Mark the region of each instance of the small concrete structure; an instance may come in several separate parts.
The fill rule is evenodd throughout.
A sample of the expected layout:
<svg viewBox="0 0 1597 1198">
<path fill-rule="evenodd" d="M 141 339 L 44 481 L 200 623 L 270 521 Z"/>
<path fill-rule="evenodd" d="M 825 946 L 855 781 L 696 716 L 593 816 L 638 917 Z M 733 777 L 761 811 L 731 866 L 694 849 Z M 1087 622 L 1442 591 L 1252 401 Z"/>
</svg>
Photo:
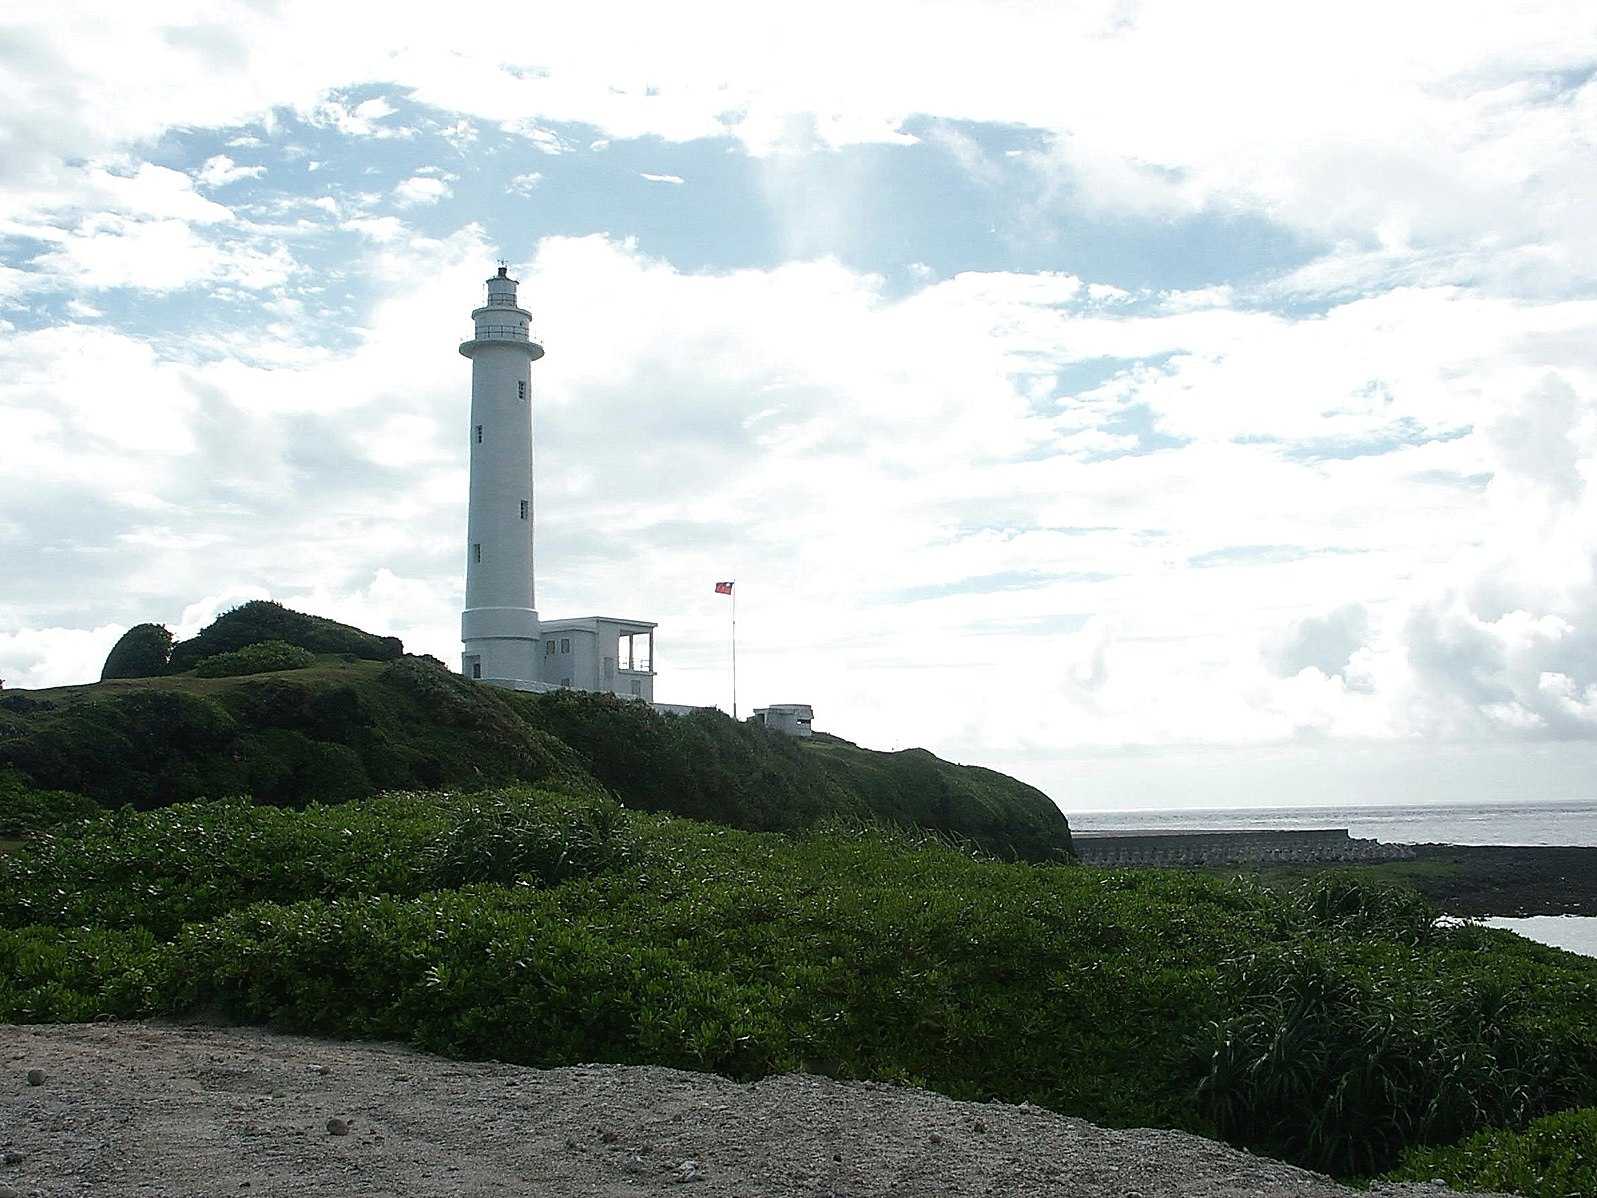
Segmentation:
<svg viewBox="0 0 1597 1198">
<path fill-rule="evenodd" d="M 538 681 L 557 687 L 610 693 L 649 702 L 653 701 L 653 640 L 656 623 L 603 617 L 586 617 L 542 622 L 543 643 L 538 656 Z"/>
<path fill-rule="evenodd" d="M 806 738 L 812 735 L 813 710 L 809 704 L 774 704 L 769 706 L 755 709 L 753 720 L 768 728 L 798 737 Z"/>
</svg>

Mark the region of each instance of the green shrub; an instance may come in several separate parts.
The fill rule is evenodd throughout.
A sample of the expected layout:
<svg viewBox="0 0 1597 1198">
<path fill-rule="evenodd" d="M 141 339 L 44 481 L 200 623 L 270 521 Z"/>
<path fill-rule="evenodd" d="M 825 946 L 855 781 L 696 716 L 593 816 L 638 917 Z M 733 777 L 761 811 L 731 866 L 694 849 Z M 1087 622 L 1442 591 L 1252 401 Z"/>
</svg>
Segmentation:
<svg viewBox="0 0 1597 1198">
<path fill-rule="evenodd" d="M 710 710 L 667 716 L 644 704 L 609 695 L 565 690 L 549 694 L 515 696 L 529 720 L 579 751 L 593 776 L 632 807 L 671 813 L 757 831 L 792 831 L 833 819 L 868 819 L 884 825 L 934 831 L 1005 859 L 1058 860 L 1071 853 L 1068 820 L 1044 793 L 999 773 L 945 762 L 923 749 L 881 754 L 823 735 L 808 743 Z"/>
<path fill-rule="evenodd" d="M 202 659 L 194 668 L 194 676 L 209 678 L 240 676 L 306 668 L 316 663 L 315 655 L 305 649 L 279 641 L 264 641 Z"/>
<path fill-rule="evenodd" d="M 0 765 L 18 769 L 36 788 L 66 790 L 86 795 L 106 805 L 128 803 L 143 807 L 187 798 L 211 788 L 216 794 L 237 791 L 239 774 L 230 750 L 235 743 L 239 727 L 223 705 L 210 698 L 181 691 L 153 688 L 95 693 L 94 699 L 50 706 L 0 722 Z"/>
<path fill-rule="evenodd" d="M 1581 1003 L 1597 1006 L 1597 988 L 1592 978 L 1554 993 L 1546 979 L 1492 968 L 1468 947 L 1471 930 L 1432 933 L 1433 951 L 1417 952 L 1404 926 L 1395 934 L 1359 922 L 1328 938 L 1308 937 L 1229 960 L 1221 972 L 1229 1016 L 1213 1026 L 1209 1066 L 1200 1088 L 1204 1109 L 1223 1137 L 1337 1174 L 1371 1174 L 1393 1166 L 1403 1148 L 1416 1143 L 1448 1142 L 1483 1126 L 1517 1122 L 1593 1094 L 1597 1081 L 1597 1031 L 1585 1020 L 1547 1021 L 1546 1011 L 1573 1012 Z"/>
<path fill-rule="evenodd" d="M 73 822 L 99 813 L 102 809 L 100 805 L 85 796 L 64 791 L 34 789 L 14 770 L 0 769 L 0 838 L 18 838 L 30 836 L 61 824 Z"/>
<path fill-rule="evenodd" d="M 166 672 L 173 644 L 173 636 L 167 628 L 159 624 L 145 623 L 130 628 L 110 650 L 102 670 L 101 680 L 157 677 Z"/>
<path fill-rule="evenodd" d="M 627 842 L 612 804 L 532 791 L 505 791 L 485 796 L 394 794 L 363 802 L 291 811 L 236 800 L 173 805 L 141 814 L 127 807 L 90 822 L 70 837 L 43 837 L 0 860 L 0 926 L 143 928 L 168 937 L 186 922 L 207 920 L 250 903 L 373 894 L 411 895 L 473 881 L 531 880 L 543 886 L 614 864 Z"/>
<path fill-rule="evenodd" d="M 1529 1124 L 1524 1130 L 1496 1129 L 1481 1132 L 1458 1144 L 1449 1147 L 1413 1149 L 1405 1154 L 1400 1167 L 1389 1176 L 1394 1180 L 1444 1180 L 1455 1189 L 1510 1192 L 1532 1198 L 1586 1198 L 1597 1193 L 1597 1106 L 1548 1115 Z"/>
<path fill-rule="evenodd" d="M 317 654 L 349 654 L 358 659 L 385 661 L 401 657 L 404 648 L 398 638 L 377 636 L 345 624 L 289 609 L 273 601 L 255 600 L 225 612 L 193 638 L 173 645 L 169 666 L 172 671 L 190 670 L 202 659 L 268 641 L 280 641 Z"/>
</svg>

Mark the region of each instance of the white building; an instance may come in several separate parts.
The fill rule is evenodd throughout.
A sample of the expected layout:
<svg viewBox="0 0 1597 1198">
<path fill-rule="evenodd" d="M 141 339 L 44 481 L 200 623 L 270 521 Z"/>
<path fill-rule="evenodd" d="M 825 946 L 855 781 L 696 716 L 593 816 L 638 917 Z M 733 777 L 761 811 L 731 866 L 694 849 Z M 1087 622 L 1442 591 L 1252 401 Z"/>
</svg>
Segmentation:
<svg viewBox="0 0 1597 1198">
<path fill-rule="evenodd" d="M 539 680 L 555 686 L 614 693 L 653 701 L 653 622 L 620 620 L 602 616 L 544 622 L 542 627 L 543 649 L 539 661 Z"/>
<path fill-rule="evenodd" d="M 795 737 L 810 737 L 812 733 L 813 710 L 809 704 L 775 704 L 767 707 L 755 708 L 753 720 L 766 727 Z"/>
<path fill-rule="evenodd" d="M 487 302 L 473 311 L 474 335 L 458 351 L 472 361 L 472 391 L 469 433 L 470 468 L 465 609 L 462 614 L 462 672 L 466 677 L 520 690 L 541 691 L 567 687 L 653 700 L 654 622 L 595 617 L 541 622 L 535 606 L 531 365 L 545 353 L 530 331 L 530 313 L 517 305 L 517 283 L 503 266 L 487 282 Z"/>
</svg>

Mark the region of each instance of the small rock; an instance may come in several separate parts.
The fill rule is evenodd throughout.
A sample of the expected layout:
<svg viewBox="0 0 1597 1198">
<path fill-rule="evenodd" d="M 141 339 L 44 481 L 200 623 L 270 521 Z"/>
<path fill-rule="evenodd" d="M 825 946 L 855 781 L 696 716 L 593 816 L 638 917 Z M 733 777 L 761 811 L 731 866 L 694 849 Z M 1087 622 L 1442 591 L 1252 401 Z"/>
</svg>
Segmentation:
<svg viewBox="0 0 1597 1198">
<path fill-rule="evenodd" d="M 41 1069 L 35 1068 L 27 1071 L 26 1078 L 28 1086 L 39 1086 L 43 1085 L 46 1079 L 46 1073 Z"/>
<path fill-rule="evenodd" d="M 276 1099 L 282 1099 L 286 1097 L 286 1091 L 282 1090 L 274 1090 L 271 1094 L 271 1098 Z"/>
<path fill-rule="evenodd" d="M 841 1153 L 834 1153 L 832 1159 L 836 1162 L 841 1162 L 843 1158 Z"/>
<path fill-rule="evenodd" d="M 22 1198 L 21 1193 L 18 1189 L 4 1184 L 0 1184 L 0 1198 Z"/>
<path fill-rule="evenodd" d="M 601 1141 L 607 1144 L 613 1144 L 617 1142 L 619 1138 L 618 1134 L 611 1130 L 604 1130 L 601 1134 Z"/>
<path fill-rule="evenodd" d="M 313 1073 L 324 1076 L 330 1073 L 330 1069 L 326 1065 L 320 1064 L 311 1064 L 306 1066 L 306 1070 Z"/>
<path fill-rule="evenodd" d="M 625 1167 L 628 1172 L 634 1174 L 638 1174 L 643 1172 L 645 1168 L 645 1164 L 641 1156 L 636 1153 L 632 1153 L 625 1163 Z"/>
<path fill-rule="evenodd" d="M 673 1172 L 670 1180 L 674 1183 L 690 1183 L 702 1180 L 702 1174 L 697 1161 L 689 1159 L 680 1163 Z"/>
<path fill-rule="evenodd" d="M 9 1150 L 4 1153 L 3 1159 L 3 1163 L 8 1166 L 13 1166 L 22 1164 L 25 1158 L 25 1153 L 15 1150 Z"/>
<path fill-rule="evenodd" d="M 326 1128 L 329 1135 L 336 1136 L 344 1136 L 350 1133 L 350 1122 L 338 1117 L 334 1117 L 327 1120 Z"/>
<path fill-rule="evenodd" d="M 985 1121 L 978 1119 L 973 1122 L 973 1129 L 976 1133 L 985 1134 L 988 1129 Z"/>
<path fill-rule="evenodd" d="M 932 1132 L 928 1138 L 930 1143 L 936 1145 L 943 1143 L 943 1138 L 938 1132 Z"/>
</svg>

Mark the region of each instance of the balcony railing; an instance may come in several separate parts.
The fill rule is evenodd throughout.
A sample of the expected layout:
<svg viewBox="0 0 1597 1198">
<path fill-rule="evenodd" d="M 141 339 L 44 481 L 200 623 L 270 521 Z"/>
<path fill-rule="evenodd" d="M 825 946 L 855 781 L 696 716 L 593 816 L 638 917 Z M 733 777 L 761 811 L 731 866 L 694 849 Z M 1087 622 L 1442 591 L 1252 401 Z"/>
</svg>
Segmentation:
<svg viewBox="0 0 1597 1198">
<path fill-rule="evenodd" d="M 481 340 L 512 340 L 523 341 L 531 339 L 531 330 L 527 327 L 513 325 L 509 326 L 501 325 L 477 325 L 474 339 Z"/>
</svg>

